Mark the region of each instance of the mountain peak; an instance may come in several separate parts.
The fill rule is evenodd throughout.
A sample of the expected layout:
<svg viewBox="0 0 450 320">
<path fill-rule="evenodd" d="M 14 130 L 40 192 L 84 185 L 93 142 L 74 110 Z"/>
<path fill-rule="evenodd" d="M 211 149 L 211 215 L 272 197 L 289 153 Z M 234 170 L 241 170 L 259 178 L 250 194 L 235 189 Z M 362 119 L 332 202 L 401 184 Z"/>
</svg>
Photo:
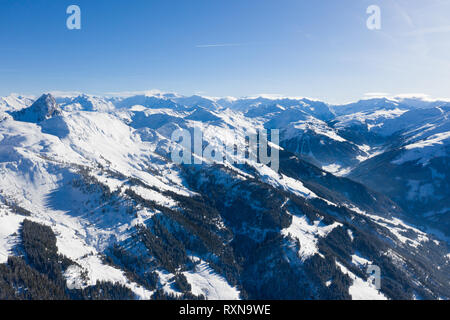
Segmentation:
<svg viewBox="0 0 450 320">
<path fill-rule="evenodd" d="M 39 97 L 35 102 L 35 104 L 44 102 L 49 105 L 56 105 L 56 101 L 52 94 L 48 93 L 45 93 Z"/>
<path fill-rule="evenodd" d="M 52 117 L 61 113 L 61 111 L 56 102 L 55 98 L 51 94 L 47 93 L 48 94 L 44 94 L 39 98 L 29 107 L 13 113 L 12 115 L 15 120 L 27 122 L 37 123 Z"/>
</svg>

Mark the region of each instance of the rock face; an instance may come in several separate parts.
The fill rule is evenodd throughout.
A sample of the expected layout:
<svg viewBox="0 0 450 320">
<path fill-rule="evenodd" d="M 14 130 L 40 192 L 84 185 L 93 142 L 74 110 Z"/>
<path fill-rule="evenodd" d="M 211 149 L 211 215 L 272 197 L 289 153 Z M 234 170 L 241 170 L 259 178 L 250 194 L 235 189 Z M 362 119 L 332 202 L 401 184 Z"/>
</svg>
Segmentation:
<svg viewBox="0 0 450 320">
<path fill-rule="evenodd" d="M 61 111 L 56 102 L 55 98 L 50 94 L 44 94 L 38 99 L 29 107 L 12 113 L 14 120 L 26 122 L 37 123 L 61 114 Z"/>
</svg>

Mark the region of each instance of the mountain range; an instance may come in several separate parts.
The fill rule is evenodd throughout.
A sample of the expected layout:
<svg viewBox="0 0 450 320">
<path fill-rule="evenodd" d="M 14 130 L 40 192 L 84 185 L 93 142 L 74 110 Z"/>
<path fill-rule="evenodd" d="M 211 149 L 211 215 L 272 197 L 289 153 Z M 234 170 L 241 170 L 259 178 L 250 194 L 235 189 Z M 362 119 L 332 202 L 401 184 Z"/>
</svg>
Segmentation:
<svg viewBox="0 0 450 320">
<path fill-rule="evenodd" d="M 43 95 L 39 98 L 11 95 L 0 99 L 0 299 L 450 299 L 450 166 L 450 102 L 406 98 L 377 98 L 344 105 L 332 105 L 307 98 L 215 98 L 162 93 L 121 97 Z M 176 144 L 170 136 L 176 129 L 201 130 L 204 142 L 211 145 L 236 140 L 244 146 L 248 134 L 276 128 L 280 134 L 278 171 L 251 159 L 239 159 L 239 153 L 227 149 L 226 159 L 240 160 L 220 163 L 204 159 L 203 164 L 176 164 L 171 159 L 171 152 Z M 380 268 L 381 287 L 377 288 L 366 271 L 372 264 Z"/>
</svg>

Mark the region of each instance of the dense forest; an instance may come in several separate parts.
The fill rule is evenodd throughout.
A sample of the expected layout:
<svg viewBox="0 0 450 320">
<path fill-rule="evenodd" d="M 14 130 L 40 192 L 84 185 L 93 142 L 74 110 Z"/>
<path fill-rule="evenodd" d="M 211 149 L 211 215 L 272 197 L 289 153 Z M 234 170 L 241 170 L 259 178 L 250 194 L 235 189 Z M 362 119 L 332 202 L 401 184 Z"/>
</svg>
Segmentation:
<svg viewBox="0 0 450 320">
<path fill-rule="evenodd" d="M 7 263 L 0 265 L 0 300 L 65 300 L 69 299 L 76 300 L 127 300 L 136 298 L 134 293 L 125 286 L 108 282 L 98 282 L 94 285 L 81 289 L 68 289 L 63 274 L 67 268 L 76 263 L 59 254 L 56 244 L 56 238 L 51 228 L 25 219 L 20 231 L 20 242 L 15 249 L 20 256 L 9 257 Z"/>
</svg>

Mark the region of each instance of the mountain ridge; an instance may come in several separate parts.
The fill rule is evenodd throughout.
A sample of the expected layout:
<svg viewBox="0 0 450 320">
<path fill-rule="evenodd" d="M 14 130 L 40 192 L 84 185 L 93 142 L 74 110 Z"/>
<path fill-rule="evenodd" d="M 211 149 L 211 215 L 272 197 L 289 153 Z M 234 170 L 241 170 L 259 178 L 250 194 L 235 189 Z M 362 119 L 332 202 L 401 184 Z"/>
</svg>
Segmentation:
<svg viewBox="0 0 450 320">
<path fill-rule="evenodd" d="M 0 121 L 0 265 L 5 264 L 5 272 L 16 265 L 7 257 L 17 255 L 15 244 L 23 241 L 20 231 L 26 219 L 50 227 L 55 236 L 58 253 L 72 261 L 57 268 L 58 290 L 85 290 L 96 293 L 98 281 L 114 292 L 126 294 L 124 287 L 138 298 L 277 299 L 427 299 L 450 298 L 448 283 L 450 257 L 446 240 L 426 231 L 431 219 L 418 219 L 408 206 L 375 184 L 367 187 L 370 177 L 354 179 L 351 173 L 395 149 L 424 141 L 445 146 L 446 138 L 435 142 L 434 135 L 445 132 L 447 119 L 436 117 L 424 130 L 421 116 L 416 125 L 387 137 L 371 130 L 367 124 L 382 126 L 405 115 L 399 112 L 379 117 L 380 105 L 369 106 L 362 120 L 351 126 L 334 115 L 326 104 L 307 100 L 279 99 L 272 106 L 266 98 L 247 101 L 252 110 L 244 112 L 229 108 L 234 103 L 245 110 L 245 101 L 228 101 L 228 106 L 199 96 L 186 98 L 179 95 L 129 98 L 106 98 L 82 96 L 52 99 L 47 96 L 38 103 L 23 102 L 23 115 L 32 110 L 42 111 L 39 118 L 17 117 L 13 106 L 6 110 L 13 116 Z M 244 145 L 246 134 L 267 128 L 280 130 L 280 170 L 276 172 L 266 165 L 242 158 L 228 149 L 227 157 L 244 161 L 216 163 L 208 160 L 198 165 L 176 164 L 169 159 L 174 143 L 170 134 L 179 127 L 188 130 L 201 129 L 205 143 L 217 145 L 218 140 L 236 140 L 240 146 Z M 366 268 L 370 264 L 381 266 L 383 278 L 380 292 L 367 280 Z M 442 166 L 413 169 L 442 176 Z M 350 170 L 342 177 L 336 176 L 330 165 Z M 442 208 L 436 205 L 435 214 L 443 218 Z M 40 269 L 35 265 L 28 265 L 38 273 Z M 404 194 L 412 189 L 397 189 Z M 326 156 L 321 150 L 332 150 Z M 439 181 L 449 181 L 444 175 Z M 423 178 L 420 183 L 431 183 Z"/>
</svg>

